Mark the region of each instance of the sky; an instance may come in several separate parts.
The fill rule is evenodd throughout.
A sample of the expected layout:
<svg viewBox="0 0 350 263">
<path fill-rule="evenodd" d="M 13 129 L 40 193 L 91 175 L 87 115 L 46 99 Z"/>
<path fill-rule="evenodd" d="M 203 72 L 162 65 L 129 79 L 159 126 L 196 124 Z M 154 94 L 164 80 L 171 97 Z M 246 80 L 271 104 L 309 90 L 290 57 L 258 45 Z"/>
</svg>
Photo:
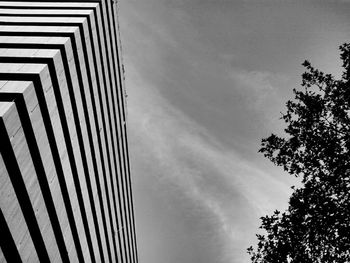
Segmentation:
<svg viewBox="0 0 350 263">
<path fill-rule="evenodd" d="M 283 123 L 279 118 L 285 109 L 285 102 L 293 97 L 292 88 L 300 88 L 303 60 L 308 59 L 317 68 L 337 76 L 341 73 L 338 45 L 350 40 L 350 1 L 226 0 L 119 0 L 119 17 L 126 78 L 129 145 L 139 259 L 139 263 L 249 263 L 246 247 L 257 243 L 255 236 L 260 224 L 259 217 L 270 214 L 276 209 L 283 210 L 287 208 L 291 185 L 297 184 L 297 180 L 284 173 L 280 167 L 275 167 L 258 152 L 261 140 L 272 133 L 283 134 Z"/>
</svg>

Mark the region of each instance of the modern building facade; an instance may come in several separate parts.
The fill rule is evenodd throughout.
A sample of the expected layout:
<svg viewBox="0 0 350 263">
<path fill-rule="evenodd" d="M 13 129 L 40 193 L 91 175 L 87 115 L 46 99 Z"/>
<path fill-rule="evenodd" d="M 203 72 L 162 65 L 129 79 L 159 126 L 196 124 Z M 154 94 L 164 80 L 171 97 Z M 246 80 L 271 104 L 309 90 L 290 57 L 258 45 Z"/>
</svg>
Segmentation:
<svg viewBox="0 0 350 263">
<path fill-rule="evenodd" d="M 128 150 L 124 83 L 117 15 L 117 2 L 110 0 L 97 0 L 45 1 L 0 1 L 0 209 L 0 262 L 109 262 L 138 263 Z"/>
</svg>

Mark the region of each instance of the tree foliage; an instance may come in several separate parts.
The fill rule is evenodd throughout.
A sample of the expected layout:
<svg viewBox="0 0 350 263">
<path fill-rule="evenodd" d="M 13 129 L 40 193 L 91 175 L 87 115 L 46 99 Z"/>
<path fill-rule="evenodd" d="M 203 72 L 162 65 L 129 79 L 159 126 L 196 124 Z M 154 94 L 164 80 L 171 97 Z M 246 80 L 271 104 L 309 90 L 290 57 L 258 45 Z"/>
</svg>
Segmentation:
<svg viewBox="0 0 350 263">
<path fill-rule="evenodd" d="M 293 91 L 296 99 L 286 102 L 287 112 L 281 116 L 287 126 L 285 130 L 286 136 L 283 138 L 273 134 L 262 140 L 262 147 L 259 151 L 276 165 L 281 166 L 291 175 L 301 178 L 302 184 L 300 188 L 292 187 L 293 191 L 289 201 L 289 208 L 284 212 L 275 211 L 273 215 L 262 217 L 261 229 L 265 230 L 266 235 L 257 235 L 258 243 L 256 248 L 248 247 L 248 253 L 253 263 L 314 263 L 318 262 L 326 263 L 330 262 L 335 263 L 350 262 L 350 43 L 340 46 L 343 74 L 339 80 L 330 74 L 326 74 L 316 69 L 307 60 L 303 64 L 307 71 L 302 75 L 302 89 Z"/>
</svg>

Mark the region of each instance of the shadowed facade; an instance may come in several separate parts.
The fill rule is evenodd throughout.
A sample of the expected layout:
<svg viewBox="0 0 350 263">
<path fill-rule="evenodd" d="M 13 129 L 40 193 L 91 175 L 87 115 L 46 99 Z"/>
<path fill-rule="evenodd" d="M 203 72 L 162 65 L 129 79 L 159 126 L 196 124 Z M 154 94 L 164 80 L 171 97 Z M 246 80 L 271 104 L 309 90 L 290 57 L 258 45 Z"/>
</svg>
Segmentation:
<svg viewBox="0 0 350 263">
<path fill-rule="evenodd" d="M 61 2 L 0 1 L 0 195 L 1 212 L 0 217 L 0 262 L 138 262 L 127 140 L 124 84 L 119 37 L 116 2 L 103 0 Z"/>
</svg>

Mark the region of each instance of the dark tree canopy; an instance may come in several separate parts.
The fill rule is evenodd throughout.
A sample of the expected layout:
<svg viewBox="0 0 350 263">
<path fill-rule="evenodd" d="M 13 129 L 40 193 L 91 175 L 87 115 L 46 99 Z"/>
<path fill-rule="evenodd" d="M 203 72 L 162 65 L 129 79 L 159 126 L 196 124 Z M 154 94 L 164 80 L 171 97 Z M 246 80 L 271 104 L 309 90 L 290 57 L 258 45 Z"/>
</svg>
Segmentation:
<svg viewBox="0 0 350 263">
<path fill-rule="evenodd" d="M 258 235 L 258 244 L 256 248 L 251 247 L 247 249 L 253 263 L 319 263 L 335 263 L 350 262 L 350 43 L 340 46 L 343 73 L 341 78 L 337 79 L 316 69 L 306 60 L 303 64 L 307 71 L 302 75 L 302 90 L 293 90 L 296 98 L 286 103 L 287 111 L 282 117 L 287 126 L 284 138 L 274 135 L 262 140 L 262 147 L 259 151 L 276 165 L 281 166 L 290 174 L 301 178 L 302 185 L 299 189 L 292 187 L 293 191 L 289 201 L 289 208 L 284 212 L 275 211 L 273 215 L 262 217 L 261 229 L 265 230 L 266 235 Z"/>
</svg>

